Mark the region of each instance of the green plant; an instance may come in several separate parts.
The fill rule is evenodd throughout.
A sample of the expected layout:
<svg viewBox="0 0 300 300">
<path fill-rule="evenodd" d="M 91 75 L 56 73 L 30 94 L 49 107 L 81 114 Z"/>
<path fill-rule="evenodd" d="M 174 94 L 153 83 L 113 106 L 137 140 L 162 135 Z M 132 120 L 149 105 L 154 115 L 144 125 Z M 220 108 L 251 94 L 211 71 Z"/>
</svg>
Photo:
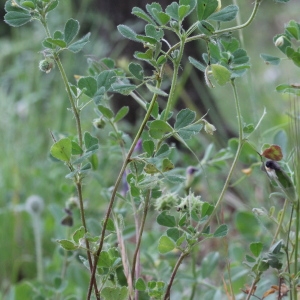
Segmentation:
<svg viewBox="0 0 300 300">
<path fill-rule="evenodd" d="M 170 4 L 164 11 L 159 3 L 148 4 L 145 11 L 137 7 L 133 8 L 132 13 L 146 22 L 144 34 L 139 34 L 125 25 L 119 25 L 118 30 L 126 38 L 141 44 L 147 49 L 143 52 L 136 51 L 133 57 L 141 63 L 131 62 L 126 70 L 119 69 L 112 59 L 89 60 L 88 76 L 78 76 L 75 84 L 70 83 L 60 58 L 62 52 L 79 53 L 89 40 L 90 33 L 74 42 L 79 30 L 79 22 L 73 19 L 67 21 L 63 30 L 57 30 L 51 33 L 48 27 L 48 14 L 58 6 L 58 0 L 38 0 L 30 1 L 12 0 L 5 3 L 5 21 L 12 26 L 21 26 L 32 20 L 38 20 L 44 28 L 46 37 L 42 44 L 44 58 L 39 65 L 41 71 L 48 73 L 57 67 L 63 80 L 76 130 L 67 134 L 50 133 L 54 143 L 49 151 L 53 160 L 63 162 L 69 172 L 65 177 L 72 180 L 76 190 L 76 198 L 65 207 L 64 225 L 70 225 L 77 207 L 79 208 L 82 225 L 65 239 L 56 241 L 62 248 L 75 254 L 84 249 L 85 254 L 78 256 L 84 266 L 88 268 L 89 283 L 87 287 L 87 299 L 91 298 L 93 292 L 96 299 L 169 299 L 181 266 L 190 257 L 192 283 L 189 291 L 192 300 L 197 292 L 196 250 L 211 240 L 225 238 L 228 233 L 228 225 L 221 222 L 218 215 L 238 161 L 246 162 L 254 168 L 265 158 L 278 161 L 282 159 L 280 147 L 266 144 L 260 152 L 249 139 L 259 126 L 266 112 L 256 124 L 244 124 L 237 89 L 236 82 L 250 68 L 249 57 L 232 33 L 250 25 L 256 14 L 261 1 L 257 0 L 248 21 L 238 26 L 226 27 L 226 23 L 235 19 L 239 10 L 235 4 L 220 9 L 218 0 L 183 0 Z M 207 147 L 202 160 L 198 160 L 198 154 L 192 146 L 194 137 L 203 129 L 209 135 L 217 129 L 204 118 L 197 119 L 195 112 L 188 108 L 175 112 L 176 90 L 184 51 L 191 41 L 201 40 L 206 48 L 201 59 L 189 57 L 189 62 L 196 68 L 203 72 L 207 86 L 231 84 L 234 101 L 231 105 L 236 110 L 238 137 L 228 141 L 228 147 L 214 154 L 211 145 Z M 101 171 L 98 161 L 101 148 L 107 144 L 111 152 L 116 152 L 122 159 L 117 177 L 111 189 L 101 187 L 102 200 L 108 199 L 104 220 L 97 219 L 101 229 L 97 232 L 88 226 L 83 191 L 91 182 L 93 173 Z M 246 291 L 249 299 L 264 271 L 271 267 L 281 272 L 283 267 L 282 259 L 284 250 L 288 254 L 289 240 L 285 246 L 279 240 L 267 254 L 262 254 L 262 242 L 251 243 L 250 250 L 255 257 L 246 256 L 254 279 L 251 289 Z M 207 167 L 220 168 L 233 158 L 216 202 L 205 200 L 194 192 L 192 182 L 196 172 L 200 172 Z M 130 110 L 126 105 L 115 113 L 111 107 L 110 98 L 115 93 L 130 96 L 138 102 L 146 112 L 132 141 L 121 128 L 122 120 Z M 176 166 L 178 150 L 168 143 L 171 137 L 188 149 L 194 160 L 194 168 L 187 168 L 186 175 Z M 72 295 L 62 283 L 65 273 L 70 261 L 66 251 L 63 275 L 55 280 L 56 291 L 51 290 L 45 291 L 39 285 L 41 296 L 46 296 L 46 292 L 53 297 L 64 297 Z M 290 189 L 294 190 L 294 181 L 277 182 L 298 213 L 298 199 L 290 197 Z M 96 115 L 90 121 L 95 127 L 88 130 L 82 126 L 83 114 L 91 105 Z M 203 268 L 203 282 L 219 260 L 211 251 L 207 269 Z M 124 237 L 128 224 L 134 227 L 135 245 L 127 245 Z M 162 233 L 146 232 L 147 219 L 166 229 Z M 186 18 L 194 13 L 196 20 L 187 30 L 183 25 Z M 234 297 L 229 265 L 227 297 Z M 298 51 L 288 50 L 288 57 L 298 64 Z M 165 254 L 169 262 L 167 266 L 162 262 L 157 266 L 155 258 Z M 170 64 L 173 68 L 171 82 L 165 77 L 165 69 Z M 151 247 L 151 238 L 157 246 L 154 254 L 150 255 L 144 247 Z M 172 44 L 166 35 L 167 31 L 178 40 Z M 292 283 L 296 300 L 296 278 Z M 297 261 L 297 247 L 295 247 L 293 261 Z M 106 127 L 110 127 L 110 133 L 104 136 Z M 165 104 L 159 105 L 159 99 L 166 99 Z M 280 166 L 274 170 L 285 174 Z M 283 219 L 279 219 L 278 226 L 280 231 Z M 149 240 L 143 247 L 145 234 Z M 143 64 L 150 66 L 151 71 L 147 70 Z M 124 190 L 119 189 L 124 180 Z M 294 22 L 290 27 L 299 28 Z M 215 290 L 210 285 L 209 292 Z"/>
</svg>

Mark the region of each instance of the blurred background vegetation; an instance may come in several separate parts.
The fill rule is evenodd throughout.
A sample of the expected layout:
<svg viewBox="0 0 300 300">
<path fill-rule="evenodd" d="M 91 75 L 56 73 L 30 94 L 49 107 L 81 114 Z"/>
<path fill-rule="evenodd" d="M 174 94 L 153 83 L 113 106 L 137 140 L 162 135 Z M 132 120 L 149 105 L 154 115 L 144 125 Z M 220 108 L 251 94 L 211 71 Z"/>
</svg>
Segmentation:
<svg viewBox="0 0 300 300">
<path fill-rule="evenodd" d="M 64 178 L 66 171 L 62 165 L 53 163 L 49 158 L 49 149 L 52 143 L 50 132 L 71 132 L 75 134 L 74 121 L 67 109 L 69 104 L 57 68 L 49 74 L 41 73 L 38 68 L 39 61 L 43 58 L 41 42 L 44 38 L 44 33 L 42 28 L 36 21 L 19 28 L 11 28 L 2 21 L 0 28 L 0 133 L 1 140 L 0 155 L 0 287 L 2 299 L 30 299 L 18 295 L 18 288 L 25 280 L 34 282 L 36 278 L 36 265 L 32 219 L 26 208 L 26 200 L 31 195 L 38 195 L 43 198 L 45 205 L 41 220 L 43 255 L 47 279 L 51 280 L 59 273 L 61 260 L 58 247 L 54 240 L 58 238 L 66 238 L 72 229 L 67 229 L 59 224 L 65 215 L 63 210 L 66 202 L 75 192 L 69 180 Z M 291 99 L 275 92 L 275 88 L 278 84 L 299 82 L 299 75 L 292 63 L 287 61 L 278 66 L 265 65 L 259 55 L 263 53 L 280 56 L 279 50 L 274 47 L 273 35 L 283 32 L 285 23 L 293 19 L 299 22 L 299 0 L 292 0 L 286 4 L 277 4 L 270 0 L 263 0 L 258 15 L 252 24 L 238 35 L 251 60 L 252 67 L 246 76 L 238 80 L 238 89 L 241 100 L 243 117 L 246 123 L 256 123 L 266 107 L 267 113 L 259 130 L 251 139 L 259 151 L 263 143 L 273 143 L 275 135 L 280 141 L 285 135 L 278 135 L 279 130 L 288 130 L 288 113 Z M 116 26 L 120 23 L 129 25 L 135 23 L 136 31 L 142 30 L 143 22 L 132 18 L 129 13 L 134 5 L 143 8 L 148 1 L 125 1 L 128 8 L 128 12 L 113 1 L 110 6 L 104 1 L 79 1 L 63 0 L 50 16 L 51 29 L 62 29 L 67 19 L 71 17 L 80 21 L 82 35 L 91 31 L 91 40 L 79 55 L 64 54 L 62 60 L 70 81 L 75 82 L 73 75 L 87 75 L 87 58 L 92 56 L 97 58 L 110 57 L 116 60 L 119 66 L 126 67 L 131 59 L 136 46 L 124 40 L 116 30 Z M 203 74 L 186 64 L 181 67 L 187 85 L 182 81 L 178 103 L 179 107 L 187 106 L 197 110 L 200 116 L 210 110 L 208 119 L 216 126 L 217 130 L 213 137 L 201 136 L 191 141 L 191 145 L 197 149 L 197 154 L 201 158 L 210 143 L 214 143 L 217 151 L 226 145 L 229 138 L 236 136 L 236 114 L 231 105 L 233 98 L 230 86 L 218 87 L 209 91 L 203 82 Z M 100 216 L 105 212 L 106 197 L 104 188 L 113 185 L 120 166 L 119 150 L 108 154 L 105 134 L 98 135 L 102 147 L 98 160 L 99 170 L 90 178 L 84 194 L 86 200 L 91 232 L 98 234 Z M 279 205 L 268 199 L 269 187 L 262 172 L 258 168 L 227 196 L 228 206 L 224 211 L 225 219 L 237 220 L 241 211 L 251 212 L 253 207 Z M 224 166 L 220 170 L 208 169 L 206 174 L 207 178 L 200 188 L 206 197 L 215 200 L 222 185 L 228 168 Z M 82 289 L 84 295 L 88 277 L 85 272 L 73 272 L 79 265 L 69 267 L 69 280 L 74 280 L 76 289 Z M 123 123 L 123 130 L 128 132 L 129 138 L 135 134 L 143 110 L 134 109 L 138 112 Z M 252 10 L 253 2 L 248 0 L 235 0 L 240 8 L 241 22 L 245 22 Z M 95 115 L 92 108 L 84 111 L 83 128 L 90 131 Z M 186 166 L 195 163 L 189 153 L 184 152 L 183 159 L 177 159 L 178 166 Z M 186 46 L 193 49 L 195 58 L 200 59 L 203 45 L 196 43 Z M 132 99 L 126 99 L 122 96 L 113 101 L 115 106 L 133 103 Z M 243 162 L 236 172 L 236 181 L 242 176 L 241 169 L 249 166 Z M 1 14 L 4 15 L 4 0 L 0 0 Z M 75 216 L 75 228 L 80 225 L 79 217 Z M 225 6 L 233 2 L 227 0 L 223 0 L 221 5 Z M 153 244 L 154 237 L 148 235 L 149 245 Z M 170 1 L 159 1 L 165 7 Z"/>
</svg>

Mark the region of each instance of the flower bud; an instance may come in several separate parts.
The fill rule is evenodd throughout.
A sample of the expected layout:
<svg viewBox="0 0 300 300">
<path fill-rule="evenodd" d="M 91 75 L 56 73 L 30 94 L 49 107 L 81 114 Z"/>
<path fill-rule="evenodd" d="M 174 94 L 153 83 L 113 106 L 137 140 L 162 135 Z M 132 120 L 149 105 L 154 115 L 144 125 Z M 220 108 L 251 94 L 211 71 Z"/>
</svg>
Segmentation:
<svg viewBox="0 0 300 300">
<path fill-rule="evenodd" d="M 205 123 L 204 128 L 205 132 L 211 135 L 213 135 L 213 132 L 217 130 L 216 129 L 214 125 L 210 123 L 203 119 L 203 120 Z"/>
<path fill-rule="evenodd" d="M 97 129 L 103 129 L 105 127 L 106 123 L 104 119 L 102 118 L 97 118 L 99 119 L 94 119 L 93 122 L 93 126 Z"/>
<path fill-rule="evenodd" d="M 275 42 L 275 46 L 277 47 L 281 47 L 284 43 L 284 37 L 283 36 L 279 36 L 276 40 Z"/>
<path fill-rule="evenodd" d="M 54 67 L 54 60 L 48 57 L 47 56 L 44 60 L 40 61 L 39 65 L 39 69 L 43 72 L 49 73 Z"/>
</svg>

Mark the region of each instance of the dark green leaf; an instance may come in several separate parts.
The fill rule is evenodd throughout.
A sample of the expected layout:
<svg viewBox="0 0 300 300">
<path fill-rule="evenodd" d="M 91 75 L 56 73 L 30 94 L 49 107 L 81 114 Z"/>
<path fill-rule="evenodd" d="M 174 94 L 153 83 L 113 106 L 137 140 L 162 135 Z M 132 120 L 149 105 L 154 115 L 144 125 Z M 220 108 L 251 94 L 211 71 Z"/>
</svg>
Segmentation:
<svg viewBox="0 0 300 300">
<path fill-rule="evenodd" d="M 174 243 L 175 242 L 180 238 L 181 234 L 181 232 L 176 228 L 171 228 L 167 230 L 167 236 L 173 239 Z"/>
<path fill-rule="evenodd" d="M 84 135 L 84 142 L 86 149 L 86 151 L 91 151 L 90 149 L 94 146 L 98 145 L 99 142 L 97 138 L 92 136 L 89 132 L 85 132 Z"/>
<path fill-rule="evenodd" d="M 165 122 L 161 120 L 156 120 L 152 122 L 151 121 L 149 132 L 150 136 L 155 139 L 161 139 L 164 135 L 173 131 L 173 129 L 170 125 Z"/>
<path fill-rule="evenodd" d="M 174 125 L 174 127 L 177 131 L 178 130 L 185 127 L 189 125 L 195 120 L 196 114 L 195 112 L 190 110 L 191 109 L 183 109 L 178 113 L 176 117 L 176 121 Z"/>
<path fill-rule="evenodd" d="M 153 18 L 155 20 L 160 24 L 158 19 L 157 18 L 156 14 L 160 12 L 162 12 L 162 8 L 160 4 L 155 2 L 154 2 L 150 4 L 148 4 L 146 5 L 146 9 L 147 11 Z"/>
<path fill-rule="evenodd" d="M 257 242 L 255 243 L 251 243 L 250 246 L 250 250 L 255 257 L 258 257 L 260 254 L 263 248 L 263 244 L 261 242 Z"/>
<path fill-rule="evenodd" d="M 109 254 L 107 251 L 101 251 L 97 265 L 99 267 L 110 268 L 112 266 L 112 262 Z"/>
<path fill-rule="evenodd" d="M 151 24 L 147 24 L 145 27 L 145 31 L 146 35 L 150 37 L 155 39 L 157 41 L 161 40 L 164 35 L 164 33 L 162 29 L 158 29 L 158 31 L 155 26 Z"/>
<path fill-rule="evenodd" d="M 23 25 L 31 21 L 31 15 L 25 10 L 23 11 L 10 11 L 6 13 L 4 17 L 4 21 L 9 25 L 14 27 L 18 27 Z"/>
<path fill-rule="evenodd" d="M 220 225 L 214 233 L 213 236 L 216 237 L 223 237 L 227 235 L 228 231 L 228 226 L 225 224 L 221 225 Z"/>
<path fill-rule="evenodd" d="M 249 61 L 249 57 L 248 57 L 246 52 L 245 50 L 240 48 L 241 49 L 237 49 L 234 53 L 231 54 L 235 57 L 234 58 L 232 62 L 235 64 L 244 64 L 248 62 Z"/>
<path fill-rule="evenodd" d="M 143 142 L 143 148 L 146 153 L 147 153 L 148 157 L 151 157 L 153 155 L 155 147 L 154 142 L 151 140 L 147 140 Z"/>
<path fill-rule="evenodd" d="M 97 83 L 96 79 L 90 76 L 86 77 L 81 77 L 78 82 L 78 86 L 81 91 L 82 89 L 84 93 L 91 98 L 94 96 L 97 90 Z"/>
<path fill-rule="evenodd" d="M 137 63 L 132 63 L 132 61 L 129 65 L 129 70 L 132 75 L 136 78 L 140 80 L 143 80 L 144 76 L 144 71 L 141 65 Z"/>
<path fill-rule="evenodd" d="M 167 211 L 163 211 L 158 215 L 157 219 L 157 223 L 162 226 L 169 227 L 175 227 L 176 225 L 175 217 L 171 215 L 169 215 Z"/>
<path fill-rule="evenodd" d="M 112 91 L 117 92 L 124 95 L 128 95 L 133 91 L 136 89 L 136 85 L 131 84 L 119 83 L 114 83 L 111 85 Z"/>
<path fill-rule="evenodd" d="M 107 286 L 103 288 L 101 292 L 101 299 L 110 300 L 118 299 L 119 300 L 127 300 L 128 298 L 128 289 L 126 286 L 120 287 L 109 287 Z"/>
<path fill-rule="evenodd" d="M 146 289 L 147 288 L 145 283 L 143 279 L 142 278 L 138 278 L 138 279 L 135 284 L 135 286 L 136 290 L 141 291 L 145 291 Z"/>
<path fill-rule="evenodd" d="M 212 14 L 214 13 L 218 6 L 218 1 L 216 0 L 198 0 L 198 8 L 197 6 L 198 20 L 200 21 L 206 19 Z"/>
<path fill-rule="evenodd" d="M 193 135 L 199 133 L 203 126 L 202 124 L 192 124 L 190 125 L 180 129 L 177 131 L 179 135 L 182 139 L 186 141 L 186 140 L 190 139 Z"/>
<path fill-rule="evenodd" d="M 123 106 L 116 114 L 114 120 L 115 123 L 120 121 L 121 120 L 126 116 L 129 111 L 129 107 L 127 106 Z"/>
<path fill-rule="evenodd" d="M 82 148 L 79 146 L 79 144 L 73 141 L 72 142 L 72 155 L 81 155 L 83 152 Z"/>
<path fill-rule="evenodd" d="M 85 45 L 89 42 L 90 33 L 87 33 L 86 35 L 79 40 L 68 46 L 68 50 L 69 50 L 74 53 L 76 53 L 82 50 Z"/>
<path fill-rule="evenodd" d="M 58 0 L 53 0 L 55 1 L 51 1 L 47 6 L 45 12 L 48 13 L 56 8 L 58 4 Z"/>
<path fill-rule="evenodd" d="M 79 23 L 78 21 L 73 19 L 69 19 L 66 23 L 64 30 L 64 41 L 68 44 L 72 42 L 78 33 L 79 31 Z"/>
<path fill-rule="evenodd" d="M 137 34 L 129 27 L 125 25 L 118 25 L 117 28 L 119 32 L 120 32 L 122 36 L 131 40 L 139 42 L 140 41 L 136 38 Z"/>
<path fill-rule="evenodd" d="M 106 92 L 107 91 L 111 88 L 111 85 L 115 82 L 117 78 L 116 79 L 116 74 L 114 71 L 110 70 L 105 70 L 100 73 L 97 78 L 97 84 L 98 88 L 103 87 L 104 87 Z"/>
<path fill-rule="evenodd" d="M 98 108 L 99 110 L 103 115 L 104 116 L 109 119 L 113 118 L 114 116 L 114 115 L 113 111 L 109 108 L 102 105 L 98 105 Z"/>
<path fill-rule="evenodd" d="M 148 16 L 146 12 L 144 12 L 141 8 L 137 7 L 134 7 L 132 10 L 132 14 L 133 14 L 149 23 L 154 24 L 152 25 L 156 25 L 154 21 Z"/>
<path fill-rule="evenodd" d="M 23 1 L 22 4 L 22 6 L 30 9 L 35 9 L 36 6 L 34 2 L 30 1 Z"/>
<path fill-rule="evenodd" d="M 167 14 L 154 8 L 153 11 L 152 10 L 154 17 L 155 15 L 155 20 L 161 25 L 166 25 L 170 20 L 170 16 Z"/>
<path fill-rule="evenodd" d="M 200 70 L 200 71 L 205 72 L 206 68 L 207 67 L 200 62 L 193 58 L 194 57 L 189 56 L 188 58 L 190 63 L 195 67 Z"/>
<path fill-rule="evenodd" d="M 148 49 L 145 53 L 141 52 L 136 52 L 134 53 L 134 57 L 141 60 L 150 61 L 152 58 L 153 60 L 153 51 L 152 49 Z"/>
<path fill-rule="evenodd" d="M 210 20 L 224 22 L 231 21 L 235 19 L 239 9 L 238 10 L 238 6 L 234 5 L 229 5 L 219 11 L 212 14 L 207 18 Z"/>
<path fill-rule="evenodd" d="M 215 30 L 214 27 L 208 22 L 203 20 L 198 23 L 198 28 L 200 31 L 202 33 L 208 36 L 212 35 L 213 34 Z"/>
<path fill-rule="evenodd" d="M 61 48 L 66 48 L 67 45 L 65 41 L 58 39 L 47 38 L 46 41 L 46 42 L 55 45 L 53 46 L 57 46 Z"/>
<path fill-rule="evenodd" d="M 165 12 L 172 18 L 177 21 L 179 21 L 178 9 L 179 9 L 178 3 L 174 2 L 171 3 L 171 4 L 166 7 Z"/>
<path fill-rule="evenodd" d="M 264 60 L 266 64 L 277 65 L 280 63 L 281 59 L 277 57 L 266 54 L 260 54 L 260 57 Z"/>
</svg>

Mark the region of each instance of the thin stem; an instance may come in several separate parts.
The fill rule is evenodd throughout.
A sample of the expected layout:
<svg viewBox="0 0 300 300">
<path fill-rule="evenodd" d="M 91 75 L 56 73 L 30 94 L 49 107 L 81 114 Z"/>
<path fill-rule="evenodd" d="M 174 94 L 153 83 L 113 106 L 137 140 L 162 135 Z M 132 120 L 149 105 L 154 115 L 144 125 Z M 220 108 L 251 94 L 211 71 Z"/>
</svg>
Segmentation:
<svg viewBox="0 0 300 300">
<path fill-rule="evenodd" d="M 167 103 L 164 116 L 164 121 L 167 121 L 168 117 L 168 116 L 170 112 L 174 106 L 175 93 L 177 84 L 178 75 L 180 64 L 183 54 L 185 42 L 186 39 L 184 35 L 182 37 L 181 35 L 180 47 L 178 57 L 175 58 L 173 63 L 174 67 L 173 75 L 171 84 L 171 88 L 169 93 L 169 97 Z"/>
<path fill-rule="evenodd" d="M 214 211 L 212 213 L 208 218 L 203 227 L 203 228 L 199 234 L 200 236 L 209 224 L 214 216 L 224 197 L 226 191 L 229 185 L 231 179 L 240 154 L 244 143 L 246 141 L 243 139 L 243 135 L 242 118 L 241 113 L 237 91 L 234 81 L 232 79 L 231 83 L 234 95 L 236 109 L 238 122 L 238 131 L 239 135 L 238 140 L 238 145 L 236 153 L 232 164 L 228 174 L 222 190 L 217 201 L 215 205 Z"/>
<path fill-rule="evenodd" d="M 170 278 L 170 280 L 167 287 L 165 295 L 163 299 L 166 300 L 170 300 L 170 293 L 172 285 L 179 267 L 184 259 L 189 253 L 190 252 L 182 252 L 180 256 L 177 261 Z"/>
<path fill-rule="evenodd" d="M 294 264 L 294 270 L 293 287 L 293 291 L 294 299 L 297 299 L 297 282 L 295 282 L 299 279 L 295 276 L 298 272 L 298 255 L 299 237 L 299 201 L 297 201 L 296 208 L 296 222 L 295 239 Z"/>
<path fill-rule="evenodd" d="M 127 165 L 130 161 L 131 156 L 138 141 L 151 115 L 152 110 L 156 102 L 158 95 L 154 94 L 150 104 L 143 121 L 135 137 L 129 150 L 126 158 L 124 162 L 120 171 L 113 190 L 112 193 L 106 214 L 104 219 L 103 224 L 101 235 L 99 243 L 99 246 L 95 255 L 94 264 L 90 280 L 90 283 L 87 298 L 89 300 L 91 296 L 92 288 L 92 283 L 95 277 L 97 263 L 103 246 L 106 228 L 113 206 L 119 185 L 121 183 L 123 175 L 125 172 Z M 160 87 L 161 82 L 162 81 L 158 80 L 156 87 Z"/>
<path fill-rule="evenodd" d="M 140 275 L 136 271 L 137 264 L 137 260 L 138 254 L 140 250 L 140 246 L 143 233 L 146 219 L 149 207 L 149 203 L 151 196 L 151 190 L 148 190 L 145 198 L 144 205 L 143 213 L 140 227 L 139 232 L 138 239 L 136 242 L 136 246 L 135 251 L 133 257 L 132 267 L 131 274 L 133 282 L 135 278 L 135 274 Z"/>
</svg>

